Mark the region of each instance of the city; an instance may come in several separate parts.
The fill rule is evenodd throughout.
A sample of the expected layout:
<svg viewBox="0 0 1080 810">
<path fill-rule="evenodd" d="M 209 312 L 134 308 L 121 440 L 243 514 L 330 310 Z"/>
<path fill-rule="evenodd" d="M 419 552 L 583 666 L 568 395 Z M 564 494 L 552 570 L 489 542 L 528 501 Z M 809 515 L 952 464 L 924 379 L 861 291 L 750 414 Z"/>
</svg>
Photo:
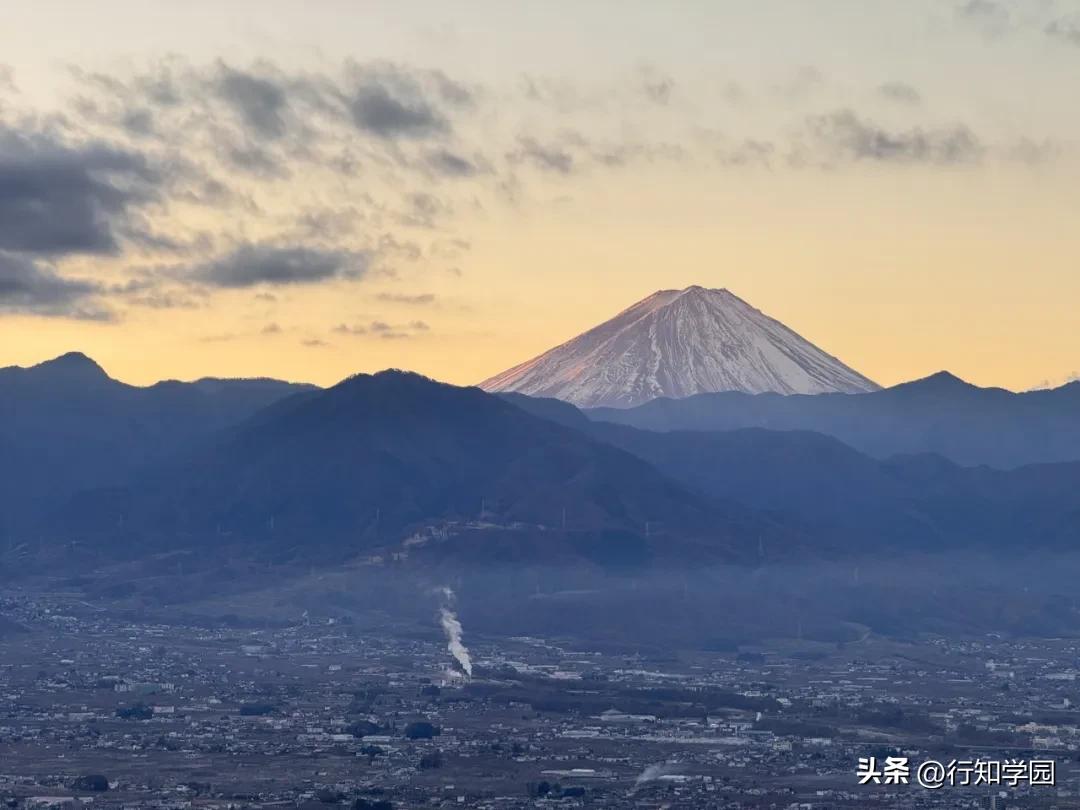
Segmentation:
<svg viewBox="0 0 1080 810">
<path fill-rule="evenodd" d="M 94 806 L 142 808 L 314 806 L 507 808 L 561 806 L 828 808 L 863 807 L 1069 807 L 1080 801 L 1077 641 L 925 638 L 912 643 L 869 638 L 859 643 L 781 642 L 713 652 L 598 651 L 569 639 L 466 638 L 475 670 L 470 680 L 454 660 L 434 616 L 429 627 L 349 614 L 301 616 L 285 627 L 230 616 L 228 623 L 154 624 L 87 603 L 59 587 L 54 592 L 10 592 L 0 606 L 10 625 L 0 675 L 0 799 L 10 808 Z M 1057 772 L 1054 786 L 980 786 L 858 785 L 859 758 L 894 756 L 918 760 L 1053 760 Z"/>
</svg>

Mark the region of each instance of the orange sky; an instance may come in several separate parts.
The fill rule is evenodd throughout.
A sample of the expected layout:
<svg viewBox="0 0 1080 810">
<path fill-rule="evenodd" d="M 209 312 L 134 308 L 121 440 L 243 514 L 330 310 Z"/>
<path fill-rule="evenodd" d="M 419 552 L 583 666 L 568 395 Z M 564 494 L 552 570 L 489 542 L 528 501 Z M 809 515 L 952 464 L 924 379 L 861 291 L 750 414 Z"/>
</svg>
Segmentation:
<svg viewBox="0 0 1080 810">
<path fill-rule="evenodd" d="M 405 366 L 457 384 L 476 382 L 569 338 L 658 289 L 698 284 L 729 289 L 886 386 L 945 368 L 977 384 L 1022 388 L 1063 381 L 1080 368 L 1075 302 L 1080 299 L 1080 182 L 1075 95 L 1080 49 L 1049 34 L 1050 12 L 1006 4 L 914 3 L 876 10 L 841 0 L 809 4 L 778 3 L 675 3 L 661 19 L 650 4 L 596 3 L 568 30 L 556 4 L 536 5 L 529 21 L 479 1 L 451 17 L 444 7 L 419 2 L 385 5 L 363 18 L 328 5 L 309 13 L 287 1 L 263 18 L 196 3 L 184 12 L 116 2 L 117 34 L 87 39 L 58 3 L 35 4 L 0 36 L 0 205 L 0 364 L 28 365 L 70 350 L 85 351 L 122 380 L 265 375 L 327 384 L 355 372 Z M 50 197 L 47 174 L 28 191 L 4 192 L 4 171 L 46 171 L 59 157 L 79 191 Z M 47 53 L 26 45 L 49 32 Z"/>
</svg>

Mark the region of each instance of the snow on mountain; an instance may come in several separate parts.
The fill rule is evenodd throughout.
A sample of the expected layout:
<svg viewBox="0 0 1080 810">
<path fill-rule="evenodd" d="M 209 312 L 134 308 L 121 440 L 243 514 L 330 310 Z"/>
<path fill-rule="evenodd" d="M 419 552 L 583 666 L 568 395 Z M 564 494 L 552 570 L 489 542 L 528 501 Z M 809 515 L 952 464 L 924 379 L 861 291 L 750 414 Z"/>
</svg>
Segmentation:
<svg viewBox="0 0 1080 810">
<path fill-rule="evenodd" d="M 707 289 L 695 285 L 682 290 L 662 290 L 638 302 L 606 322 L 541 355 L 480 383 L 480 387 L 489 391 L 513 391 L 529 395 L 559 398 L 581 407 L 631 407 L 658 397 L 680 398 L 700 393 L 734 390 L 750 393 L 770 392 L 812 394 L 830 392 L 854 393 L 876 390 L 879 386 L 725 289 Z"/>
</svg>

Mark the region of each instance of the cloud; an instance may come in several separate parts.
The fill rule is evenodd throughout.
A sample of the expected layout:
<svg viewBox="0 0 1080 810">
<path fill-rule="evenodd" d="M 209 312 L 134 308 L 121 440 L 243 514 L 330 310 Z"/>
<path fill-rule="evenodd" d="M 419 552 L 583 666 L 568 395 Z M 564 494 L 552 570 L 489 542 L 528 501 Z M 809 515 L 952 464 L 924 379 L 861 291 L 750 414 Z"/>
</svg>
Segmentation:
<svg viewBox="0 0 1080 810">
<path fill-rule="evenodd" d="M 558 146 L 542 144 L 534 138 L 525 136 L 518 139 L 517 149 L 507 153 L 506 157 L 511 163 L 516 164 L 528 163 L 543 171 L 565 175 L 570 174 L 574 168 L 574 158 L 572 154 Z"/>
<path fill-rule="evenodd" d="M 232 68 L 222 63 L 216 86 L 217 91 L 226 102 L 233 107 L 247 127 L 263 137 L 273 139 L 279 138 L 284 134 L 286 127 L 284 116 L 287 109 L 287 97 L 284 88 L 274 80 Z"/>
<path fill-rule="evenodd" d="M 215 260 L 196 267 L 184 275 L 191 280 L 222 288 L 242 288 L 260 285 L 289 285 L 317 283 L 337 278 L 357 278 L 366 273 L 370 262 L 368 253 L 300 247 L 282 247 L 259 244 L 246 244 Z"/>
<path fill-rule="evenodd" d="M 1047 35 L 1053 38 L 1074 46 L 1080 47 L 1080 19 L 1066 19 L 1062 19 L 1054 20 L 1047 24 L 1044 30 Z"/>
<path fill-rule="evenodd" d="M 330 345 L 326 342 L 317 338 L 309 338 L 301 341 L 301 344 L 306 347 L 313 348 L 321 348 Z"/>
<path fill-rule="evenodd" d="M 544 140 L 531 136 L 520 136 L 517 140 L 516 148 L 506 153 L 506 160 L 512 166 L 529 165 L 547 174 L 569 176 L 588 168 L 622 168 L 634 163 L 662 160 L 681 161 L 687 153 L 681 145 L 662 142 L 639 142 L 622 140 L 612 141 L 589 137 L 575 130 L 564 130 L 555 138 Z"/>
<path fill-rule="evenodd" d="M 453 177 L 471 177 L 480 172 L 477 164 L 457 154 L 446 149 L 439 149 L 428 153 L 426 160 L 427 164 L 435 171 L 440 174 Z"/>
<path fill-rule="evenodd" d="M 819 69 L 811 65 L 807 65 L 799 68 L 789 79 L 773 88 L 776 93 L 789 102 L 796 102 L 805 100 L 818 93 L 826 87 L 827 83 L 825 76 Z"/>
<path fill-rule="evenodd" d="M 988 35 L 995 36 L 1003 33 L 1011 27 L 1012 22 L 1009 10 L 1004 4 L 995 0 L 968 0 L 956 8 L 956 15 L 962 21 L 975 25 Z"/>
<path fill-rule="evenodd" d="M 99 283 L 81 279 L 67 278 L 27 257 L 0 252 L 0 313 L 23 314 L 91 320 L 108 320 L 113 317 L 109 311 L 94 305 L 92 299 L 103 291 Z"/>
<path fill-rule="evenodd" d="M 1074 13 L 1048 20 L 1048 12 L 1054 11 L 1056 5 L 1051 2 L 1033 3 L 1007 3 L 1000 0 L 968 0 L 956 7 L 956 15 L 958 19 L 973 26 L 989 37 L 997 37 L 1013 33 L 1035 31 L 1064 44 L 1080 47 L 1080 14 Z"/>
<path fill-rule="evenodd" d="M 778 150 L 777 145 L 770 141 L 751 138 L 735 140 L 718 133 L 707 133 L 705 140 L 709 145 L 718 163 L 722 166 L 732 168 L 755 166 L 771 168 L 773 160 Z"/>
<path fill-rule="evenodd" d="M 370 84 L 359 88 L 350 102 L 350 111 L 357 126 L 381 137 L 390 137 L 398 135 L 424 135 L 447 130 L 447 123 L 423 101 L 408 102 L 397 99 L 382 85 Z"/>
<path fill-rule="evenodd" d="M 385 257 L 394 257 L 408 261 L 416 261 L 420 259 L 423 253 L 419 245 L 412 241 L 399 239 L 392 234 L 387 233 L 381 235 L 377 244 L 377 249 L 380 256 Z"/>
<path fill-rule="evenodd" d="M 172 280 L 162 275 L 159 269 L 139 268 L 135 276 L 122 283 L 114 283 L 101 288 L 102 295 L 114 299 L 121 300 L 128 305 L 160 310 L 179 309 L 197 309 L 206 305 L 208 293 L 204 290 L 188 287 L 182 289 L 166 286 Z"/>
<path fill-rule="evenodd" d="M 670 76 L 662 73 L 651 66 L 647 66 L 640 71 L 641 89 L 644 96 L 653 103 L 664 106 L 669 105 L 675 85 L 674 79 Z"/>
<path fill-rule="evenodd" d="M 198 339 L 201 343 L 211 343 L 230 342 L 239 339 L 241 336 L 230 332 L 203 336 Z"/>
<path fill-rule="evenodd" d="M 224 147 L 221 152 L 230 166 L 236 169 L 263 179 L 285 179 L 291 176 L 291 172 L 283 161 L 271 151 L 258 144 L 252 143 L 235 143 Z"/>
<path fill-rule="evenodd" d="M 158 177 L 140 154 L 98 142 L 70 144 L 46 132 L 23 133 L 0 125 L 0 250 L 46 255 L 79 254 L 110 254 L 118 251 L 121 238 L 132 226 L 132 213 L 136 207 L 157 197 Z"/>
<path fill-rule="evenodd" d="M 155 290 L 127 299 L 131 305 L 161 310 L 174 309 L 197 309 L 203 307 L 205 302 L 197 298 L 174 291 L 163 291 Z"/>
<path fill-rule="evenodd" d="M 961 16 L 980 19 L 989 18 L 999 18 L 1008 16 L 1008 12 L 1003 4 L 994 0 L 968 0 L 957 7 L 957 14 Z"/>
<path fill-rule="evenodd" d="M 133 135 L 140 136 L 150 136 L 154 131 L 154 119 L 150 110 L 144 108 L 140 109 L 124 110 L 120 122 L 124 129 Z"/>
<path fill-rule="evenodd" d="M 381 302 L 412 305 L 428 305 L 433 304 L 436 300 L 436 296 L 432 293 L 409 294 L 395 293 L 380 293 L 375 298 Z"/>
<path fill-rule="evenodd" d="M 368 333 L 368 329 L 361 325 L 348 325 L 343 323 L 333 328 L 333 331 L 340 334 L 355 335 L 364 335 Z"/>
<path fill-rule="evenodd" d="M 846 161 L 853 162 L 859 161 L 938 165 L 961 165 L 979 162 L 985 151 L 980 141 L 970 129 L 962 125 L 941 129 L 927 130 L 918 127 L 900 131 L 890 131 L 860 117 L 851 110 L 840 110 L 812 117 L 807 120 L 807 130 L 811 140 L 813 154 L 826 164 Z M 806 155 L 795 153 L 795 162 L 805 162 Z"/>
<path fill-rule="evenodd" d="M 450 216 L 453 212 L 453 206 L 446 201 L 426 192 L 414 192 L 406 196 L 407 209 L 400 215 L 400 222 L 405 225 L 421 228 L 434 228 L 439 219 Z"/>
<path fill-rule="evenodd" d="M 344 98 L 346 107 L 353 123 L 357 128 L 380 138 L 419 138 L 448 133 L 451 127 L 449 120 L 437 106 L 433 94 L 424 86 L 423 77 L 398 66 L 375 65 L 371 66 L 353 66 L 353 85 Z M 465 104 L 469 98 L 468 91 L 439 74 L 433 74 L 441 96 L 457 104 Z"/>
<path fill-rule="evenodd" d="M 331 330 L 339 334 L 354 336 L 373 335 L 382 339 L 393 340 L 408 339 L 419 333 L 430 331 L 430 327 L 426 322 L 419 320 L 414 320 L 406 324 L 395 325 L 381 320 L 374 320 L 366 326 L 360 325 L 350 325 L 342 323 Z"/>
<path fill-rule="evenodd" d="M 265 325 L 260 331 L 262 335 L 270 335 L 279 334 L 283 331 L 281 326 L 277 322 L 272 322 Z"/>
<path fill-rule="evenodd" d="M 1056 160 L 1066 153 L 1066 149 L 1059 143 L 1048 139 L 1038 140 L 1027 138 L 1021 138 L 1006 149 L 1003 154 L 1007 159 L 1034 167 L 1047 164 Z"/>
<path fill-rule="evenodd" d="M 430 178 L 433 172 L 445 176 L 474 176 L 488 163 L 478 155 L 469 156 L 431 143 L 430 155 L 413 152 L 409 142 L 450 139 L 455 120 L 474 106 L 477 92 L 437 71 L 381 62 L 367 63 L 347 62 L 338 69 L 309 73 L 289 71 L 265 60 L 243 68 L 223 61 L 201 66 L 173 56 L 148 70 L 123 77 L 73 70 L 82 94 L 71 105 L 85 122 L 140 140 L 141 145 L 177 155 L 198 157 L 240 181 L 285 179 L 300 171 L 333 172 L 338 180 L 363 173 L 370 184 L 372 167 L 382 172 L 382 179 L 399 185 Z"/>
<path fill-rule="evenodd" d="M 356 231 L 357 225 L 365 220 L 365 214 L 353 205 L 346 205 L 340 208 L 328 208 L 310 209 L 300 212 L 296 218 L 295 229 L 301 239 L 336 240 L 349 237 Z"/>
<path fill-rule="evenodd" d="M 921 94 L 912 86 L 903 82 L 895 81 L 882 83 L 878 88 L 878 93 L 887 100 L 898 103 L 908 105 L 918 105 L 921 101 Z"/>
<path fill-rule="evenodd" d="M 451 260 L 456 260 L 471 249 L 472 245 L 469 241 L 459 238 L 451 238 L 449 239 L 438 239 L 432 242 L 430 246 L 430 252 L 432 256 L 442 259 Z"/>
</svg>

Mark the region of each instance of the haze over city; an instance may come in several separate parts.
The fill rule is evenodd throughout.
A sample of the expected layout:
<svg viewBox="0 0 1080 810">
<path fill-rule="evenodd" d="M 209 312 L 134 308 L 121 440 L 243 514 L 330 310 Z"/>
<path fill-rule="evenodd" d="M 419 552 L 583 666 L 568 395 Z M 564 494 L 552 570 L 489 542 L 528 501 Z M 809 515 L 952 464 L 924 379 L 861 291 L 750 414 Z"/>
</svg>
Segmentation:
<svg viewBox="0 0 1080 810">
<path fill-rule="evenodd" d="M 73 349 L 88 353 L 118 379 L 143 385 L 165 377 L 266 376 L 328 385 L 354 372 L 401 366 L 459 385 L 476 383 L 564 341 L 659 289 L 700 286 L 729 289 L 880 384 L 889 385 L 947 369 L 972 382 L 1020 390 L 1066 382 L 1080 366 L 1074 304 L 1080 298 L 1076 76 L 1080 68 L 1080 10 L 1074 2 L 975 0 L 867 4 L 852 1 L 744 3 L 726 2 L 542 4 L 396 2 L 308 4 L 279 1 L 222 3 L 138 2 L 11 4 L 0 37 L 0 363 L 29 366 Z"/>
</svg>

